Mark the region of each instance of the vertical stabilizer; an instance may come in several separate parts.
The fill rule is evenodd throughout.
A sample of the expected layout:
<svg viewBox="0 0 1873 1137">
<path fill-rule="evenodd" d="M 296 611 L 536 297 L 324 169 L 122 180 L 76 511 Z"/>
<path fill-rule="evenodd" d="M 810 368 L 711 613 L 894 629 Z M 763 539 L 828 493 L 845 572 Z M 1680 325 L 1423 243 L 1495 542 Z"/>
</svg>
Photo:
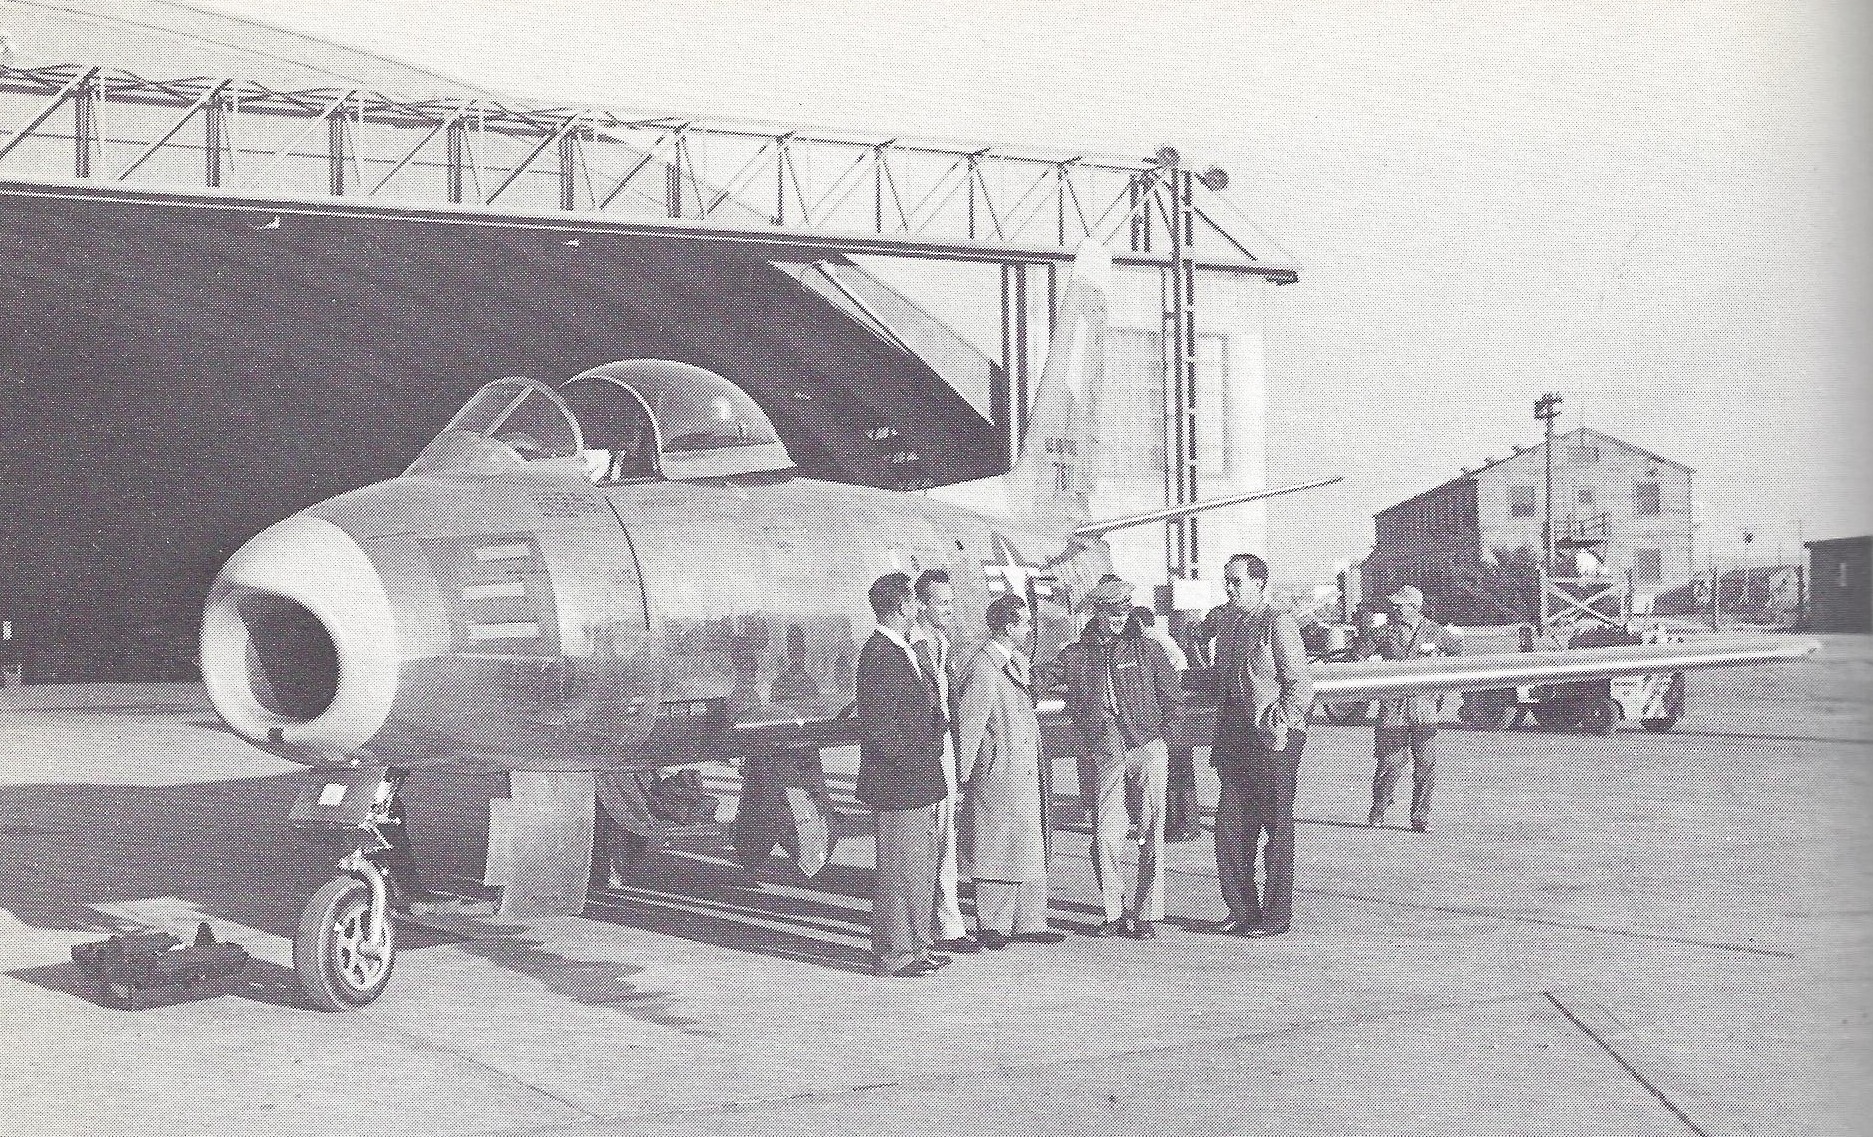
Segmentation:
<svg viewBox="0 0 1873 1137">
<path fill-rule="evenodd" d="M 1081 244 L 1056 314 L 1055 328 L 1029 421 L 1022 453 L 1005 478 L 1008 508 L 1013 517 L 1038 529 L 1069 531 L 1089 516 L 1088 500 L 1098 472 L 1097 438 L 1105 368 L 1105 336 L 1112 271 L 1110 253 L 1104 246 L 1090 240 Z"/>
</svg>

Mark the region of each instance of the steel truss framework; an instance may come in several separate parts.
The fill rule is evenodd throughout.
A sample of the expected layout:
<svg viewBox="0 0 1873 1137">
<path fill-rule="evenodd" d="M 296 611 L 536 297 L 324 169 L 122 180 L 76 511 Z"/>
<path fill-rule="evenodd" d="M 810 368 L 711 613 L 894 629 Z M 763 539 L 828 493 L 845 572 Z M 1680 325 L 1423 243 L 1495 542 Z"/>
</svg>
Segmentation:
<svg viewBox="0 0 1873 1137">
<path fill-rule="evenodd" d="M 1027 401 L 1031 270 L 1045 272 L 1045 313 L 1051 318 L 1058 266 L 1087 238 L 1113 248 L 1115 261 L 1163 270 L 1167 500 L 1179 505 L 1196 497 L 1196 282 L 1199 269 L 1294 282 L 1297 269 L 1219 195 L 1228 179 L 1217 170 L 1194 176 L 1168 147 L 1146 160 L 955 145 L 478 98 L 397 98 L 359 88 L 280 90 L 243 78 L 152 79 L 99 66 L 0 69 L 0 181 L 67 182 L 132 191 L 201 192 L 247 201 L 456 210 L 521 220 L 548 217 L 713 239 L 739 239 L 796 253 L 918 256 L 1002 264 L 1003 375 L 994 399 L 1017 446 Z M 1167 526 L 1166 564 L 1172 575 L 1188 575 L 1197 562 L 1197 523 L 1188 519 Z"/>
</svg>

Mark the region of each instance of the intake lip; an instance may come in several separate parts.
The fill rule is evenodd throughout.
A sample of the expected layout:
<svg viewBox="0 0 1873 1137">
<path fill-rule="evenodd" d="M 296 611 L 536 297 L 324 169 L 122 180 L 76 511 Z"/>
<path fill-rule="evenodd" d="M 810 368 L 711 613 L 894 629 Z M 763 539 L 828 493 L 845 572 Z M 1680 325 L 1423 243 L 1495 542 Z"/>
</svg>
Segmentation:
<svg viewBox="0 0 1873 1137">
<path fill-rule="evenodd" d="M 345 530 L 320 518 L 300 514 L 269 528 L 240 549 L 222 570 L 213 587 L 203 617 L 201 656 L 204 680 L 211 703 L 228 725 L 248 741 L 336 755 L 357 749 L 383 728 L 398 690 L 399 657 L 395 616 L 379 571 L 363 548 Z"/>
</svg>

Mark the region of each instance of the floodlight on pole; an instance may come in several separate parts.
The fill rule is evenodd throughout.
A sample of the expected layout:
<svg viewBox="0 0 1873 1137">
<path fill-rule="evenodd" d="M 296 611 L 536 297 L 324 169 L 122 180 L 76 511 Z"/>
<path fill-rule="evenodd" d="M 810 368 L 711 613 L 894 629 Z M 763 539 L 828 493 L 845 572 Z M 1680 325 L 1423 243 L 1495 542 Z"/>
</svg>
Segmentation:
<svg viewBox="0 0 1873 1137">
<path fill-rule="evenodd" d="M 1534 417 L 1544 425 L 1545 488 L 1542 527 L 1542 539 L 1544 552 L 1543 573 L 1551 571 L 1554 560 L 1554 544 L 1552 527 L 1553 507 L 1553 456 L 1552 447 L 1554 419 L 1558 417 L 1563 398 L 1557 393 L 1549 392 L 1540 397 L 1534 404 Z"/>
</svg>

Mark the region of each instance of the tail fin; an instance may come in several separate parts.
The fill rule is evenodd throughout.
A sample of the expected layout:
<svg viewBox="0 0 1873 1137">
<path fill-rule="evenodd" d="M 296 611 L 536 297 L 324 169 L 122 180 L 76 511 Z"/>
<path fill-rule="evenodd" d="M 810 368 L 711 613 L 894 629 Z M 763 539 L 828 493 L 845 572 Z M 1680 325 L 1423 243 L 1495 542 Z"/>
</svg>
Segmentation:
<svg viewBox="0 0 1873 1137">
<path fill-rule="evenodd" d="M 1029 420 L 1022 452 L 1004 480 L 1011 515 L 1039 527 L 1070 530 L 1090 516 L 1089 499 L 1098 471 L 1096 448 L 1105 371 L 1105 335 L 1111 272 L 1110 252 L 1090 239 L 1080 246 L 1056 314 L 1054 331 Z"/>
</svg>

